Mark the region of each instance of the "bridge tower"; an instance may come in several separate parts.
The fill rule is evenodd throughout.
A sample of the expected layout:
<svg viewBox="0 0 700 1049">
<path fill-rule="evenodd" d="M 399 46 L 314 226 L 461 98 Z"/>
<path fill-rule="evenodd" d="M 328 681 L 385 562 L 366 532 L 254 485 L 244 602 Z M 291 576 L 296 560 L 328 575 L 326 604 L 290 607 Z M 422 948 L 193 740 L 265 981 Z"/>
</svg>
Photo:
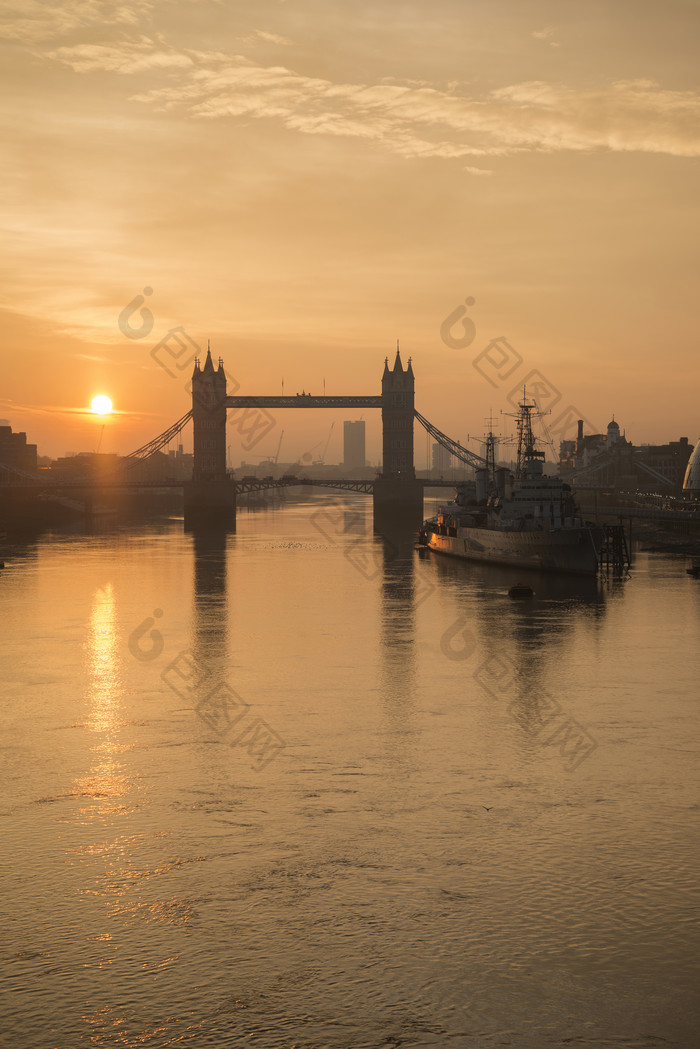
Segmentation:
<svg viewBox="0 0 700 1049">
<path fill-rule="evenodd" d="M 415 478 L 413 447 L 415 381 L 410 358 L 404 370 L 398 346 L 393 370 L 389 370 L 389 362 L 386 358 L 382 381 L 383 467 L 374 489 L 374 519 L 378 525 L 404 522 L 413 526 L 421 522 L 423 503 L 423 487 Z"/>
<path fill-rule="evenodd" d="M 413 457 L 414 393 L 415 382 L 410 358 L 406 370 L 403 369 L 398 348 L 392 372 L 390 368 L 386 357 L 382 383 L 383 468 L 382 477 L 396 481 L 415 479 Z"/>
<path fill-rule="evenodd" d="M 235 486 L 226 471 L 226 377 L 221 357 L 215 370 L 209 347 L 203 368 L 196 359 L 191 381 L 192 393 L 192 413 L 194 432 L 193 478 L 185 487 L 185 523 L 235 523 Z"/>
</svg>

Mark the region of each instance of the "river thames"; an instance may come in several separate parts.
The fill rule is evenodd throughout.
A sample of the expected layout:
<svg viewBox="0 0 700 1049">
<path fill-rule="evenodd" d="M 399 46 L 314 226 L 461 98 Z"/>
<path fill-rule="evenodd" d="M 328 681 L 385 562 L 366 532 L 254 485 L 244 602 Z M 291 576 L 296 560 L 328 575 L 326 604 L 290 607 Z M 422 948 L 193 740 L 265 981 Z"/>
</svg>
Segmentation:
<svg viewBox="0 0 700 1049">
<path fill-rule="evenodd" d="M 6 1044 L 28 1049 L 95 1047 L 257 1046 L 261 1049 L 367 1049 L 417 1047 L 546 1049 L 564 1045 L 642 1049 L 696 1046 L 700 1028 L 698 895 L 700 582 L 685 574 L 687 558 L 638 551 L 628 579 L 607 581 L 531 578 L 534 599 L 514 602 L 506 591 L 525 576 L 417 551 L 411 534 L 385 541 L 372 534 L 371 502 L 362 496 L 330 496 L 239 515 L 236 534 L 186 534 L 181 519 L 51 534 L 6 549 L 0 581 L 2 636 L 3 1019 Z"/>
</svg>

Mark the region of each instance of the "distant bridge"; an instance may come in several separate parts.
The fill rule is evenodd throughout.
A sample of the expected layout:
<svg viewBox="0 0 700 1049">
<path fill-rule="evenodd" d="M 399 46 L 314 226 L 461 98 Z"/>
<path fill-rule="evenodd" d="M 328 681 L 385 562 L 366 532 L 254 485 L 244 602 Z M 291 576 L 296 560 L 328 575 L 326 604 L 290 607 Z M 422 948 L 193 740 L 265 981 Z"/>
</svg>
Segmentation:
<svg viewBox="0 0 700 1049">
<path fill-rule="evenodd" d="M 700 524 L 700 503 L 689 504 L 688 509 L 682 510 L 661 509 L 653 507 L 625 506 L 595 506 L 587 505 L 582 508 L 582 515 L 597 515 L 601 517 L 631 518 L 671 523 L 677 523 Z"/>
<path fill-rule="evenodd" d="M 0 464 L 0 490 L 19 490 L 47 492 L 72 490 L 76 492 L 96 492 L 104 490 L 169 489 L 184 488 L 188 481 L 175 479 L 149 480 L 136 480 L 87 477 L 83 479 L 42 479 L 26 472 L 21 472 Z M 240 480 L 232 477 L 232 482 L 237 494 L 245 494 L 253 492 L 292 487 L 324 487 L 372 495 L 374 491 L 375 479 L 320 478 L 292 477 Z M 424 488 L 453 488 L 456 482 L 446 479 L 417 479 L 416 483 Z"/>
<path fill-rule="evenodd" d="M 71 492 L 80 499 L 90 498 L 102 491 L 183 489 L 188 482 L 176 479 L 138 480 L 107 478 L 92 478 L 61 480 L 38 477 L 34 473 L 0 464 L 0 491 L 11 490 L 39 493 L 40 498 L 54 500 L 77 511 L 85 509 L 79 501 L 66 498 Z M 237 496 L 271 490 L 298 487 L 326 488 L 373 496 L 376 481 L 372 479 L 288 477 L 231 479 Z M 625 506 L 584 506 L 583 513 L 587 515 L 597 514 L 602 517 L 630 518 L 671 523 L 700 524 L 700 501 L 688 505 L 687 509 L 662 509 L 655 507 Z M 424 490 L 453 489 L 457 481 L 444 478 L 417 478 L 415 483 Z"/>
</svg>

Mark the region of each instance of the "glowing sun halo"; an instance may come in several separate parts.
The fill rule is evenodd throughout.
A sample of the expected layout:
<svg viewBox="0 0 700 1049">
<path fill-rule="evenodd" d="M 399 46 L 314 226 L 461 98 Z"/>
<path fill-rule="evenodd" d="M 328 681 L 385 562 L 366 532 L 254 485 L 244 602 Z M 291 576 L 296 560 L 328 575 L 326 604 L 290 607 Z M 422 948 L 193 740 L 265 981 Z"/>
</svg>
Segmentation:
<svg viewBox="0 0 700 1049">
<path fill-rule="evenodd" d="M 107 415 L 112 413 L 112 401 L 107 395 L 97 395 L 92 399 L 91 406 L 92 412 L 99 415 Z"/>
</svg>

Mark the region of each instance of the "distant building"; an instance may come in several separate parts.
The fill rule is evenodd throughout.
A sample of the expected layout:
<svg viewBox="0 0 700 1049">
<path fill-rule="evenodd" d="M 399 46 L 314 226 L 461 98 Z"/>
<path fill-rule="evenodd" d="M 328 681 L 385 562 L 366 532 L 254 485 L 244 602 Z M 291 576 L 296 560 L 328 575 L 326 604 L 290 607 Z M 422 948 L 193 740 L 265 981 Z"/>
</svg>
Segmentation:
<svg viewBox="0 0 700 1049">
<path fill-rule="evenodd" d="M 693 447 L 689 443 L 687 437 L 680 437 L 678 441 L 673 441 L 666 445 L 646 445 L 635 450 L 637 458 L 658 473 L 662 474 L 674 487 L 681 487 Z"/>
<path fill-rule="evenodd" d="M 144 460 L 130 461 L 114 453 L 83 452 L 58 458 L 51 463 L 51 475 L 58 480 L 65 481 L 121 480 L 157 482 L 158 481 L 183 481 L 191 479 L 193 468 L 193 454 L 183 452 L 183 446 L 179 445 L 177 451 L 171 451 L 167 454 L 161 451 L 157 451 Z"/>
<path fill-rule="evenodd" d="M 635 491 L 641 488 L 664 491 L 671 489 L 680 490 L 692 449 L 686 436 L 665 445 L 650 445 L 634 446 L 620 430 L 620 426 L 613 418 L 607 427 L 606 434 L 583 435 L 583 422 L 579 419 L 577 441 L 562 441 L 560 447 L 560 475 L 572 483 L 579 482 L 584 485 L 606 485 L 620 490 Z"/>
<path fill-rule="evenodd" d="M 363 469 L 366 463 L 365 454 L 365 421 L 344 421 L 344 443 L 343 466 L 349 469 Z"/>
<path fill-rule="evenodd" d="M 436 442 L 432 444 L 432 472 L 435 477 L 444 477 L 450 472 L 452 464 L 452 456 L 450 452 L 440 444 Z"/>
<path fill-rule="evenodd" d="M 0 428 L 0 464 L 23 470 L 32 471 L 37 469 L 37 446 L 33 444 L 27 444 L 26 432 L 13 433 L 11 426 L 4 421 Z"/>
<path fill-rule="evenodd" d="M 193 455 L 190 453 L 185 453 L 182 444 L 178 444 L 177 450 L 168 450 L 168 462 L 165 467 L 166 476 L 176 479 L 191 480 L 193 469 Z"/>
<path fill-rule="evenodd" d="M 60 481 L 78 481 L 83 480 L 90 481 L 101 478 L 112 477 L 120 470 L 121 457 L 114 453 L 81 452 L 76 454 L 60 457 L 52 461 L 50 472 L 52 477 Z"/>
<path fill-rule="evenodd" d="M 155 452 L 146 459 L 128 466 L 128 471 L 125 475 L 129 480 L 154 482 L 161 481 L 190 481 L 193 473 L 193 455 L 189 453 L 184 453 L 182 445 L 178 445 L 177 451 L 170 450 L 167 455 L 161 451 Z"/>
</svg>

